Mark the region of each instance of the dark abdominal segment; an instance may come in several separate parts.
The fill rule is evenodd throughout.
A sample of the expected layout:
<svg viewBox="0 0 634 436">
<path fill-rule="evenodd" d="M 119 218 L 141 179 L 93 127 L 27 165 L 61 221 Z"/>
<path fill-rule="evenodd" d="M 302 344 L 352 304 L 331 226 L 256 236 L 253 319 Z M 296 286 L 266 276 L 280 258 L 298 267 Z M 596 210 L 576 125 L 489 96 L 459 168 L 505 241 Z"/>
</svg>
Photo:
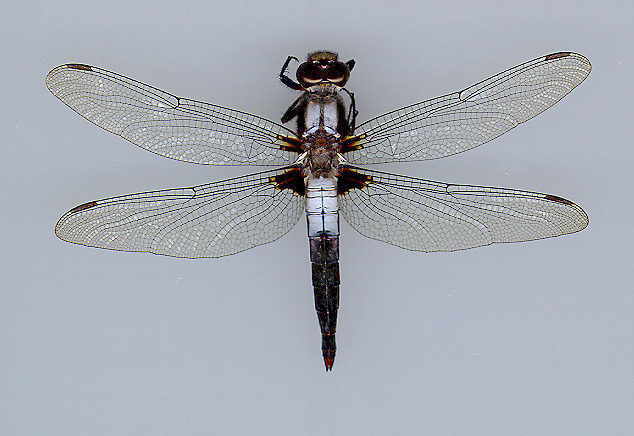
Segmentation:
<svg viewBox="0 0 634 436">
<path fill-rule="evenodd" d="M 339 238 L 325 234 L 315 237 L 310 237 L 310 256 L 312 268 L 312 278 L 314 290 L 315 305 L 322 335 L 322 353 L 327 372 L 332 370 L 336 351 L 335 333 L 336 333 L 337 314 L 339 306 L 339 290 L 340 286 L 339 271 Z"/>
</svg>

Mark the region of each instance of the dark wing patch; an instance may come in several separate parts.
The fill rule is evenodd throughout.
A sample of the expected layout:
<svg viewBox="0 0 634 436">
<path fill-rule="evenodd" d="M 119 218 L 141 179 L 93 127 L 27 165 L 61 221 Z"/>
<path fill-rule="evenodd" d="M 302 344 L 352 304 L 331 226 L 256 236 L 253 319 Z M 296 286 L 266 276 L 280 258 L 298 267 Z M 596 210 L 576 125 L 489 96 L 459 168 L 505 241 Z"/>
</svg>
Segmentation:
<svg viewBox="0 0 634 436">
<path fill-rule="evenodd" d="M 79 70 L 92 71 L 92 67 L 88 65 L 84 64 L 74 64 L 70 63 L 72 64 L 66 64 L 66 67 L 73 69 Z"/>
<path fill-rule="evenodd" d="M 352 136 L 347 137 L 340 142 L 340 148 L 339 152 L 343 154 L 363 148 L 362 141 L 369 135 L 363 134 Z"/>
<path fill-rule="evenodd" d="M 344 167 L 341 171 L 340 175 L 338 176 L 337 189 L 338 194 L 341 195 L 348 193 L 351 189 L 361 189 L 367 186 L 372 181 L 372 177 L 366 174 L 362 174 L 350 168 L 346 168 Z"/>
<path fill-rule="evenodd" d="M 559 52 L 557 53 L 553 53 L 545 56 L 545 60 L 548 61 L 561 58 L 566 57 L 571 55 L 571 52 Z"/>
<path fill-rule="evenodd" d="M 270 182 L 274 184 L 276 188 L 281 190 L 288 189 L 292 190 L 296 194 L 301 196 L 305 196 L 305 185 L 303 176 L 300 168 L 292 168 L 284 172 L 271 177 L 270 178 Z"/>
<path fill-rule="evenodd" d="M 70 214 L 79 212 L 93 207 L 97 205 L 97 201 L 90 201 L 75 207 L 68 212 Z"/>
<path fill-rule="evenodd" d="M 563 198 L 558 196 L 547 194 L 546 193 L 544 197 L 547 201 L 548 200 L 564 204 L 565 205 L 572 206 L 575 204 L 569 200 Z"/>
<path fill-rule="evenodd" d="M 303 147 L 304 141 L 296 137 L 282 135 L 278 135 L 277 140 L 281 141 L 280 148 L 281 150 L 286 151 L 294 152 L 299 154 L 303 152 Z"/>
</svg>

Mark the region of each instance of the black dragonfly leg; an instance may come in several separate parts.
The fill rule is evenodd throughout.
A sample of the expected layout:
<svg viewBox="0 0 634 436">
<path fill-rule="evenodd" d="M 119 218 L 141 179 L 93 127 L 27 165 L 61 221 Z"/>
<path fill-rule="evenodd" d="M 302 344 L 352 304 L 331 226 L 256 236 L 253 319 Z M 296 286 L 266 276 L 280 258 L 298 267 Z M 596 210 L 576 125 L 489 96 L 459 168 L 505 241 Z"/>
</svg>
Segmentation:
<svg viewBox="0 0 634 436">
<path fill-rule="evenodd" d="M 339 290 L 340 286 L 339 269 L 339 258 L 338 237 L 326 236 L 310 237 L 310 254 L 312 266 L 312 276 L 316 309 L 322 335 L 322 354 L 327 372 L 333 369 L 336 350 L 335 334 L 336 332 L 337 314 L 339 306 Z"/>
<path fill-rule="evenodd" d="M 347 118 L 349 129 L 348 134 L 351 135 L 353 134 L 356 126 L 356 119 L 358 112 L 356 109 L 356 105 L 354 95 L 355 94 L 350 92 L 344 88 L 343 89 L 349 96 L 351 100 L 349 111 Z M 348 61 L 347 60 L 346 64 L 349 70 L 352 71 L 356 63 L 355 59 L 352 59 Z"/>
<path fill-rule="evenodd" d="M 354 96 L 354 93 L 352 93 L 345 88 L 341 88 L 349 95 L 351 102 L 350 101 L 349 111 L 347 117 L 347 121 L 349 128 L 348 135 L 352 135 L 356 127 L 356 119 L 358 112 L 356 109 L 356 104 Z"/>
<path fill-rule="evenodd" d="M 289 56 L 283 65 L 279 75 L 279 78 L 282 83 L 288 87 L 295 90 L 304 90 L 303 86 L 289 77 L 286 73 L 286 71 L 291 60 L 299 61 L 295 56 Z"/>
<path fill-rule="evenodd" d="M 307 103 L 306 97 L 303 93 L 285 112 L 281 118 L 282 123 L 286 123 L 294 118 L 304 111 Z"/>
</svg>

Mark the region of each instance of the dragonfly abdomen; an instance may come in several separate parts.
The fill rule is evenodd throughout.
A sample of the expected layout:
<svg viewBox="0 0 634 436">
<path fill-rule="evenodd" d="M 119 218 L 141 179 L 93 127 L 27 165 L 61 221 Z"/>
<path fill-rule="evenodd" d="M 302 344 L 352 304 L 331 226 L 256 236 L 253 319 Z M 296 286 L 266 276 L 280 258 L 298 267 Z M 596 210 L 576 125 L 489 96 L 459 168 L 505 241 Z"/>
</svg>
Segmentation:
<svg viewBox="0 0 634 436">
<path fill-rule="evenodd" d="M 339 213 L 337 193 L 337 183 L 334 177 L 309 177 L 306 186 L 306 207 L 312 276 L 316 309 L 322 336 L 322 352 L 327 372 L 332 369 L 336 350 L 335 338 L 337 315 L 339 304 Z"/>
</svg>

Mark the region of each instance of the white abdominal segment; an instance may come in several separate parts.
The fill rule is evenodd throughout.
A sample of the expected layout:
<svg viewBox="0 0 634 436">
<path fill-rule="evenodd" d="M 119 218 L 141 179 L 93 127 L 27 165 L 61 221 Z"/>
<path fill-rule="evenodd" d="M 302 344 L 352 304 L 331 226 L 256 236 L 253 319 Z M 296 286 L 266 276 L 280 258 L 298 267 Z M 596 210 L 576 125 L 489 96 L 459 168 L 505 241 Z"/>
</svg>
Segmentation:
<svg viewBox="0 0 634 436">
<path fill-rule="evenodd" d="M 318 178 L 309 178 L 307 182 L 306 193 L 306 207 L 308 230 L 308 237 L 326 236 L 339 236 L 339 212 L 336 184 L 336 179 L 320 177 Z"/>
</svg>

